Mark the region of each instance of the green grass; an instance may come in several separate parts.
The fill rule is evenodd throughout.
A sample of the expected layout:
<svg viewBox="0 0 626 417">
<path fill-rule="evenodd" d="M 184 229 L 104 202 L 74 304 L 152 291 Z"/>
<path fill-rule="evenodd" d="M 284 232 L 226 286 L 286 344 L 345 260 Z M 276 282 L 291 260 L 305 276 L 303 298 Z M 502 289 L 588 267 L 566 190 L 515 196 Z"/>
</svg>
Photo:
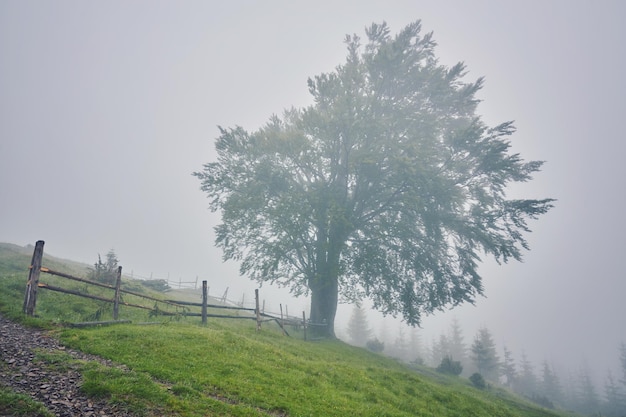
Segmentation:
<svg viewBox="0 0 626 417">
<path fill-rule="evenodd" d="M 347 416 L 432 416 L 443 417 L 490 416 L 546 417 L 563 415 L 537 406 L 521 399 L 500 388 L 476 390 L 466 378 L 447 377 L 425 367 L 411 368 L 392 359 L 336 341 L 305 342 L 299 338 L 283 336 L 275 323 L 266 323 L 258 333 L 253 321 L 209 319 L 207 326 L 200 325 L 200 318 L 168 319 L 161 324 L 146 326 L 131 324 L 85 328 L 69 328 L 60 325 L 67 322 L 84 320 L 103 306 L 99 302 L 47 291 L 40 291 L 37 307 L 38 318 L 24 318 L 21 309 L 27 272 L 13 272 L 14 260 L 3 266 L 3 254 L 0 246 L 0 312 L 24 323 L 50 329 L 52 334 L 68 346 L 112 360 L 117 366 L 109 367 L 97 363 L 74 361 L 64 352 L 37 352 L 36 360 L 49 367 L 78 369 L 83 376 L 82 391 L 93 398 L 103 398 L 137 415 L 150 416 Z M 144 322 L 148 317 L 144 310 L 124 309 L 120 317 Z"/>
<path fill-rule="evenodd" d="M 31 399 L 31 398 L 25 395 L 17 393 L 9 389 L 0 385 L 0 416 L 17 416 L 40 417 L 53 417 L 54 415 L 47 410 L 44 405 Z"/>
<path fill-rule="evenodd" d="M 219 401 L 228 408 L 229 415 L 263 415 L 258 413 L 284 413 L 290 416 L 343 416 L 348 415 L 371 416 L 556 416 L 556 414 L 524 402 L 502 390 L 477 391 L 466 380 L 439 376 L 437 381 L 420 374 L 395 361 L 337 341 L 307 342 L 282 336 L 276 331 L 256 332 L 253 325 L 212 322 L 208 327 L 184 324 L 144 327 L 129 325 L 84 329 L 65 329 L 60 332 L 61 339 L 70 346 L 96 354 L 126 365 L 134 372 L 147 377 L 146 381 L 159 381 L 161 387 L 150 387 L 163 395 L 153 403 L 169 407 L 160 411 L 192 416 L 202 415 Z M 192 408 L 179 408 L 182 403 Z M 194 406 L 201 406 L 201 411 L 194 410 Z"/>
</svg>

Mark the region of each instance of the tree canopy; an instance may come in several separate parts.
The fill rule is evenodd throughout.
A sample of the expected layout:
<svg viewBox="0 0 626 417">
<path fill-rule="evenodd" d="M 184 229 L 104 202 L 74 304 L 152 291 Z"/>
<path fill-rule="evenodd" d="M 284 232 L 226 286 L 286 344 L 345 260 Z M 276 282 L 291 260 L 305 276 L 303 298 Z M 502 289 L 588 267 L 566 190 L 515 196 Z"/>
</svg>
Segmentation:
<svg viewBox="0 0 626 417">
<path fill-rule="evenodd" d="M 326 333 L 333 337 L 336 310 L 340 295 L 350 302 L 370 298 L 375 308 L 386 314 L 401 315 L 410 325 L 418 325 L 423 315 L 474 299 L 484 291 L 477 269 L 483 253 L 494 257 L 498 262 L 521 258 L 523 249 L 529 249 L 523 233 L 530 231 L 526 222 L 550 210 L 552 199 L 507 199 L 505 191 L 510 183 L 528 181 L 543 163 L 539 161 L 526 162 L 517 154 L 511 152 L 509 138 L 515 131 L 512 121 L 488 128 L 475 113 L 483 79 L 465 82 L 466 68 L 462 62 L 448 68 L 437 61 L 431 32 L 422 36 L 420 21 L 415 21 L 393 36 L 385 23 L 368 26 L 365 43 L 356 35 L 346 37 L 347 59 L 333 71 L 310 78 L 307 84 L 315 102 L 306 108 L 285 110 L 283 117 L 272 116 L 266 125 L 251 133 L 240 127 L 222 128 L 216 141 L 217 161 L 207 163 L 196 175 L 210 200 L 211 210 L 221 212 L 221 222 L 216 228 L 216 245 L 222 249 L 224 258 L 239 261 L 241 273 L 260 282 L 267 281 L 289 286 L 295 294 L 311 293 L 311 321 L 327 324 Z"/>
</svg>

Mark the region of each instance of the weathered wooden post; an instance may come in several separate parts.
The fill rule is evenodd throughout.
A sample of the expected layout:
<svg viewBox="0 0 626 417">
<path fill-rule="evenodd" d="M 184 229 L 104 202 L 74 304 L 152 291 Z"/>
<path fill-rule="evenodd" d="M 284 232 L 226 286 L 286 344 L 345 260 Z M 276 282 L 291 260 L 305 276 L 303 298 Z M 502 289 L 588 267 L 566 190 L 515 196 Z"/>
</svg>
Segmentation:
<svg viewBox="0 0 626 417">
<path fill-rule="evenodd" d="M 207 312 L 208 294 L 207 281 L 203 279 L 202 284 L 202 324 L 206 324 L 207 322 Z"/>
<path fill-rule="evenodd" d="M 280 321 L 276 320 L 278 324 L 281 328 L 284 335 L 289 336 L 289 334 L 286 330 L 284 324 L 284 320 L 282 304 L 281 302 L 280 307 L 281 317 Z"/>
<path fill-rule="evenodd" d="M 305 341 L 307 340 L 307 336 L 306 332 L 307 326 L 306 322 L 305 311 L 302 312 L 303 324 L 304 339 Z"/>
<path fill-rule="evenodd" d="M 259 294 L 259 290 L 255 288 L 255 293 L 256 313 L 256 319 L 257 325 L 256 330 L 259 331 L 261 330 L 261 318 L 260 311 Z"/>
<path fill-rule="evenodd" d="M 41 240 L 36 242 L 35 248 L 33 253 L 25 295 L 23 309 L 24 313 L 30 316 L 33 316 L 35 311 L 37 291 L 38 287 L 43 254 L 44 241 Z"/>
<path fill-rule="evenodd" d="M 114 320 L 118 320 L 119 312 L 120 292 L 121 282 L 122 270 L 122 266 L 119 266 L 117 272 L 116 276 L 115 293 L 113 311 L 113 318 Z"/>
</svg>

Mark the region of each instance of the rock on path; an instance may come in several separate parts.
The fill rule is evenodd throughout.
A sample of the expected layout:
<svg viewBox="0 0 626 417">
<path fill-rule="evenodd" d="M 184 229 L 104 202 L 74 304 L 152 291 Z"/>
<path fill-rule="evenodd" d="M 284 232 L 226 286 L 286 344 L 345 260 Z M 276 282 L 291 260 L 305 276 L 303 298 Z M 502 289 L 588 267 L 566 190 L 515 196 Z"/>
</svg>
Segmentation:
<svg viewBox="0 0 626 417">
<path fill-rule="evenodd" d="M 69 367 L 51 367 L 34 360 L 36 350 L 51 353 L 63 352 L 75 359 L 98 362 L 111 367 L 111 363 L 95 356 L 68 349 L 60 345 L 57 340 L 48 336 L 45 331 L 27 328 L 11 321 L 0 315 L 0 385 L 7 386 L 19 393 L 25 394 L 44 404 L 49 411 L 60 417 L 87 416 L 99 417 L 116 416 L 132 416 L 126 411 L 111 405 L 102 400 L 92 400 L 85 396 L 79 389 L 82 379 L 78 371 Z"/>
</svg>

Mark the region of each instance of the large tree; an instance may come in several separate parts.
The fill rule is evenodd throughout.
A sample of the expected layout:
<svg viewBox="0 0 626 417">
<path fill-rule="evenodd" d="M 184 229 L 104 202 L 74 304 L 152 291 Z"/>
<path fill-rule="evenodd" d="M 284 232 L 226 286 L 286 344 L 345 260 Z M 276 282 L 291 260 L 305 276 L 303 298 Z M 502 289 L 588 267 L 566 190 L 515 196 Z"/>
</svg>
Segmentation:
<svg viewBox="0 0 626 417">
<path fill-rule="evenodd" d="M 461 63 L 448 68 L 436 60 L 432 33 L 422 35 L 419 20 L 392 36 L 386 24 L 374 24 L 366 29 L 367 40 L 363 46 L 358 35 L 346 36 L 347 60 L 333 71 L 316 76 L 307 83 L 315 103 L 306 108 L 287 110 L 282 117 L 273 116 L 265 126 L 251 133 L 241 127 L 221 128 L 216 143 L 217 159 L 195 174 L 210 199 L 210 209 L 221 212 L 221 223 L 216 228 L 216 244 L 223 249 L 224 258 L 239 261 L 241 273 L 257 281 L 267 281 L 289 286 L 295 294 L 311 293 L 311 321 L 327 324 L 325 334 L 334 336 L 334 320 L 340 295 L 351 302 L 371 297 L 374 307 L 386 314 L 401 315 L 410 325 L 418 325 L 423 315 L 474 299 L 484 291 L 477 270 L 481 254 L 493 255 L 498 262 L 521 258 L 522 251 L 528 248 L 523 233 L 528 231 L 527 220 L 536 218 L 550 209 L 552 199 L 508 199 L 504 193 L 509 183 L 529 181 L 543 162 L 525 161 L 510 149 L 509 137 L 515 130 L 511 121 L 489 128 L 475 112 L 479 100 L 474 96 L 483 84 L 482 78 L 474 82 L 464 82 L 465 66 Z"/>
</svg>

